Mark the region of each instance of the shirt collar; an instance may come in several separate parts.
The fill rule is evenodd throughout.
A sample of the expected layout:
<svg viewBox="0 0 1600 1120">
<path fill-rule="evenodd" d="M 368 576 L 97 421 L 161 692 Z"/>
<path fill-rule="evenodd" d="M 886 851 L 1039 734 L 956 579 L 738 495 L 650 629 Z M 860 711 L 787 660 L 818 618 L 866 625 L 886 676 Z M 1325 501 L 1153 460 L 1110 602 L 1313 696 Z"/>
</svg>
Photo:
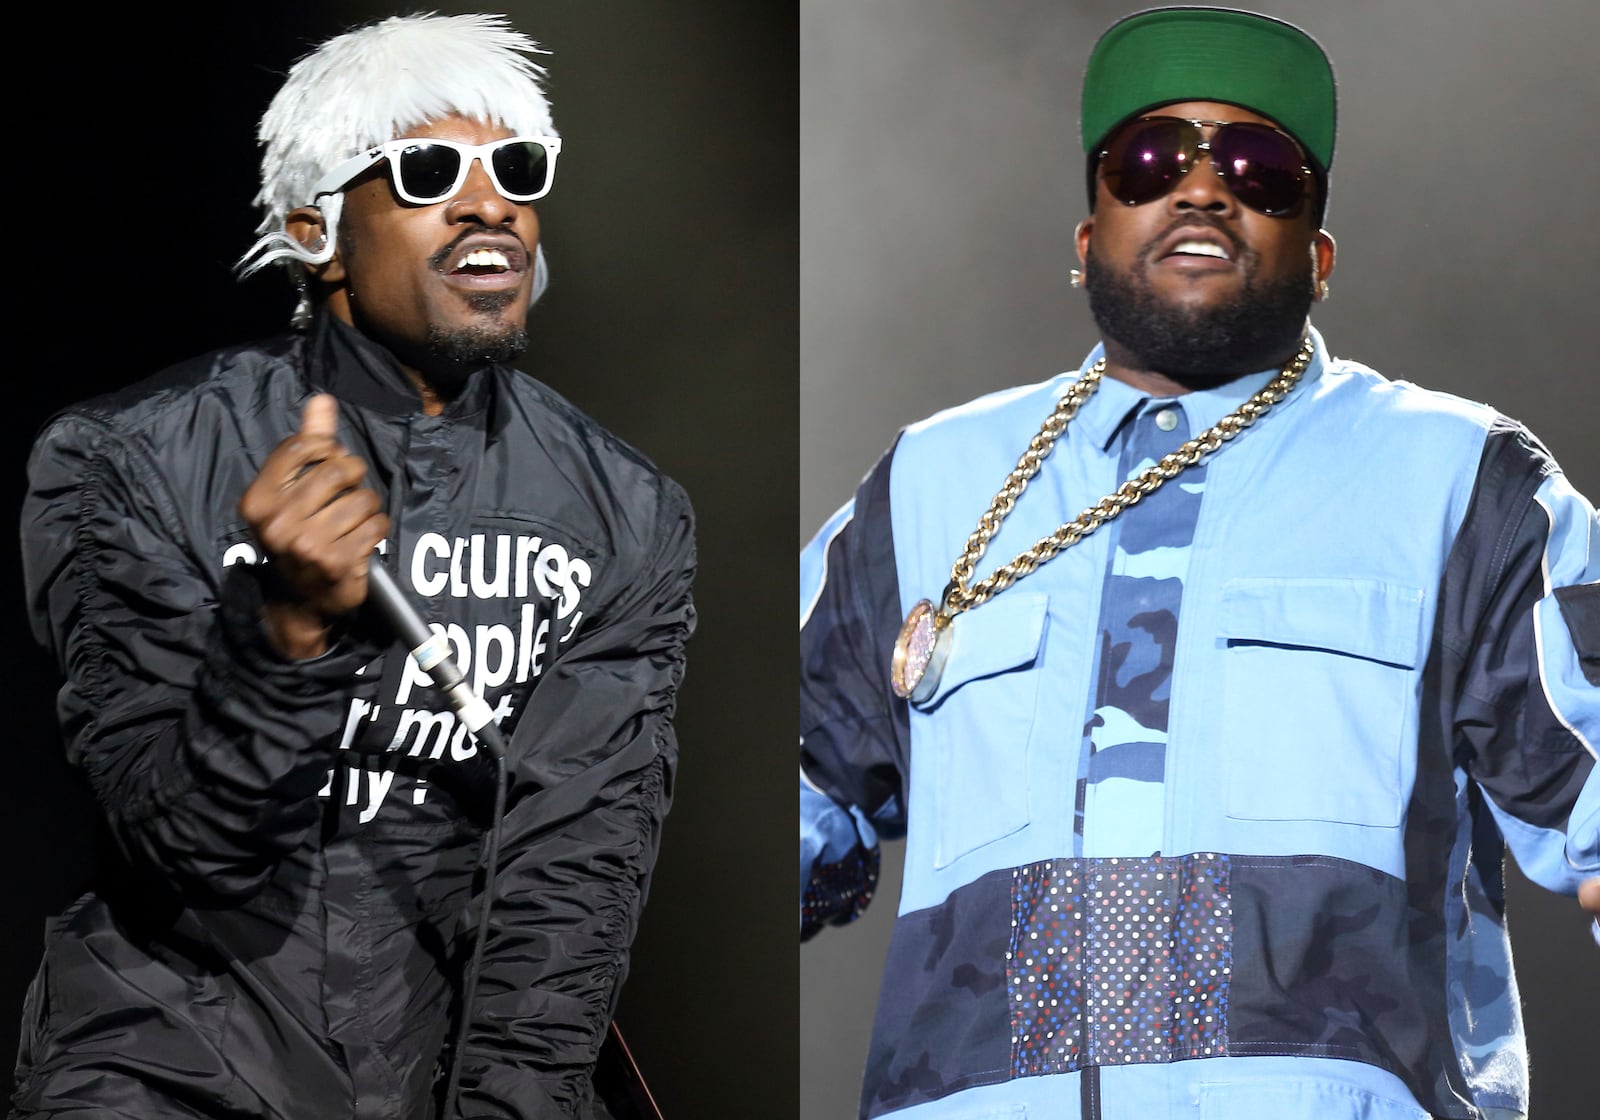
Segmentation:
<svg viewBox="0 0 1600 1120">
<path fill-rule="evenodd" d="M 419 392 L 389 350 L 322 308 L 318 310 L 310 325 L 307 349 L 311 385 L 327 389 L 340 399 L 392 415 L 419 414 L 422 404 Z M 445 405 L 444 416 L 454 419 L 465 419 L 483 411 L 492 377 L 479 370 L 472 373 L 462 391 Z"/>
<path fill-rule="evenodd" d="M 1192 435 L 1197 435 L 1211 427 L 1267 385 L 1281 371 L 1277 366 L 1243 376 L 1216 388 L 1194 391 L 1172 398 L 1155 398 L 1113 377 L 1103 377 L 1096 392 L 1085 402 L 1068 426 L 1085 434 L 1095 447 L 1104 453 L 1124 423 L 1144 403 L 1151 400 L 1173 401 L 1183 409 Z M 1309 328 L 1315 351 L 1301 379 L 1301 385 L 1277 407 L 1288 406 L 1321 375 L 1326 363 L 1327 355 L 1321 334 L 1314 328 Z M 1080 365 L 1079 376 L 1088 371 L 1104 354 L 1104 343 L 1097 343 Z"/>
</svg>

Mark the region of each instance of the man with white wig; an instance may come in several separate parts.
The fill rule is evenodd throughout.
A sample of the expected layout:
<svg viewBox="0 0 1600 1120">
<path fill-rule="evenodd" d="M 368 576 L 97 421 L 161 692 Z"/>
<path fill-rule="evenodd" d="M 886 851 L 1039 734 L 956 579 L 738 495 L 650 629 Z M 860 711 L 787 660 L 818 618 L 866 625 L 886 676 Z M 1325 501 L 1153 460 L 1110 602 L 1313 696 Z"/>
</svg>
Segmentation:
<svg viewBox="0 0 1600 1120">
<path fill-rule="evenodd" d="M 51 921 L 44 960 L 26 1002 L 13 1103 L 16 1115 L 63 1117 L 523 1118 L 591 1115 L 595 1060 L 608 1034 L 671 798 L 677 755 L 672 719 L 694 618 L 694 521 L 687 495 L 649 461 L 511 362 L 526 348 L 526 314 L 547 283 L 535 203 L 551 189 L 560 143 L 543 90 L 539 47 L 499 15 L 389 17 L 332 38 L 295 64 L 261 120 L 260 235 L 238 269 L 284 268 L 300 296 L 285 333 L 206 354 L 54 416 L 34 444 L 21 523 L 26 587 L 34 634 L 62 670 L 58 708 L 66 756 L 97 797 L 103 836 L 94 887 Z"/>
</svg>

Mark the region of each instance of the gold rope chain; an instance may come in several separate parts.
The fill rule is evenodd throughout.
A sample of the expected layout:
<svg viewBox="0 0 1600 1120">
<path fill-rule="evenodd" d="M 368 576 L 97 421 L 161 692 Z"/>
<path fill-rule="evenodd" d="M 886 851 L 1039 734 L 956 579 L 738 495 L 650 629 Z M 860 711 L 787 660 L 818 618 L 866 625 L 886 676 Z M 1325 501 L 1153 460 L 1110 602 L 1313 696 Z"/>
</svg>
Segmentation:
<svg viewBox="0 0 1600 1120">
<path fill-rule="evenodd" d="M 1106 364 L 1104 357 L 1070 385 L 981 518 L 953 569 L 939 612 L 946 621 L 957 613 L 976 607 L 1025 576 L 1153 492 L 1187 468 L 1194 465 L 1255 422 L 1289 393 L 1301 378 L 1315 351 L 1308 333 L 1295 357 L 1264 387 L 1227 416 L 1087 509 L 977 584 L 967 586 L 987 546 L 1080 407 L 1099 386 Z"/>
</svg>

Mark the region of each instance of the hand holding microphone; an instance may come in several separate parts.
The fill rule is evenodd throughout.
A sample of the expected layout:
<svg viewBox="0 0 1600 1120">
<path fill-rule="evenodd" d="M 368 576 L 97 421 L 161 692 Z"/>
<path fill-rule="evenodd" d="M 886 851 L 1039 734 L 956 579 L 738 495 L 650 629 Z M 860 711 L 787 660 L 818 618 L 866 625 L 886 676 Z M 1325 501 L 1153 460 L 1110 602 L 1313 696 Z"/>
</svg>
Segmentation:
<svg viewBox="0 0 1600 1120">
<path fill-rule="evenodd" d="M 448 641 L 428 627 L 393 581 L 375 550 L 388 534 L 390 522 L 375 491 L 365 485 L 366 464 L 337 441 L 337 400 L 322 392 L 307 400 L 299 432 L 276 447 L 239 503 L 240 511 L 271 559 L 283 595 L 263 606 L 263 623 L 275 649 L 294 660 L 325 653 L 333 624 L 370 598 L 416 662 L 443 693 L 469 729 L 497 758 L 504 755 L 489 706 L 470 688 L 450 654 Z"/>
<path fill-rule="evenodd" d="M 239 511 L 270 558 L 278 592 L 263 608 L 263 621 L 269 640 L 282 655 L 295 660 L 318 656 L 327 650 L 332 627 L 366 600 L 370 557 L 389 532 L 390 522 L 375 491 L 365 484 L 367 465 L 337 441 L 337 401 L 329 394 L 316 394 L 305 404 L 300 430 L 275 448 L 239 502 Z"/>
</svg>

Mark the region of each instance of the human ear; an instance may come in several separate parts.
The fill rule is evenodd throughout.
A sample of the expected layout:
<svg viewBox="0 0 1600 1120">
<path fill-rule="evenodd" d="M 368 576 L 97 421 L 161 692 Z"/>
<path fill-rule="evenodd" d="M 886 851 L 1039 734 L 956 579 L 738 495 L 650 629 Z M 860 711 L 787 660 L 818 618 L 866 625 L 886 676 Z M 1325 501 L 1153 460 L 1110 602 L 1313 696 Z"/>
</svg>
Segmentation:
<svg viewBox="0 0 1600 1120">
<path fill-rule="evenodd" d="M 1086 267 L 1089 247 L 1095 219 L 1090 215 L 1079 222 L 1075 229 L 1074 240 L 1076 251 L 1080 264 Z"/>
<path fill-rule="evenodd" d="M 1334 270 L 1336 257 L 1336 244 L 1333 236 L 1324 229 L 1317 232 L 1313 237 L 1310 250 L 1312 257 L 1314 278 L 1319 287 L 1328 280 Z"/>
<path fill-rule="evenodd" d="M 1334 238 L 1325 230 L 1319 230 L 1314 234 L 1308 249 L 1312 275 L 1312 301 L 1320 302 L 1328 299 L 1330 293 L 1328 278 L 1333 271 L 1336 253 Z"/>
<path fill-rule="evenodd" d="M 304 206 L 290 211 L 285 218 L 285 232 L 310 252 L 320 252 L 327 244 L 328 231 L 322 210 L 318 207 Z M 320 264 L 307 263 L 305 267 L 313 278 L 326 283 L 338 283 L 346 278 L 343 263 L 337 250 L 328 261 Z"/>
</svg>

